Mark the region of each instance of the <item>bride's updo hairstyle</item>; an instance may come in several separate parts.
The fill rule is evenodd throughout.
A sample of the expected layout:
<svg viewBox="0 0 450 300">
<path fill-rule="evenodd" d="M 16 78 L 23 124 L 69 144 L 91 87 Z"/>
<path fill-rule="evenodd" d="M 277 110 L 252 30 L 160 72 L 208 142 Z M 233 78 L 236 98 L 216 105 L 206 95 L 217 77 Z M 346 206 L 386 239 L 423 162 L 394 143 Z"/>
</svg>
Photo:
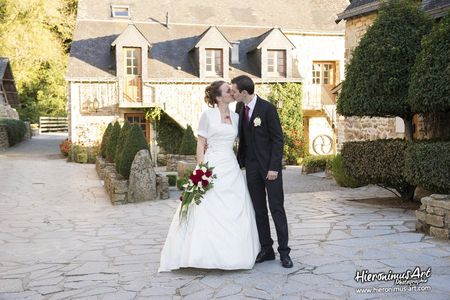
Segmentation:
<svg viewBox="0 0 450 300">
<path fill-rule="evenodd" d="M 217 97 L 223 96 L 221 94 L 221 92 L 220 87 L 226 82 L 224 81 L 215 81 L 210 84 L 210 85 L 206 87 L 205 91 L 205 95 L 204 99 L 208 106 L 210 107 L 214 107 L 217 103 Z"/>
</svg>

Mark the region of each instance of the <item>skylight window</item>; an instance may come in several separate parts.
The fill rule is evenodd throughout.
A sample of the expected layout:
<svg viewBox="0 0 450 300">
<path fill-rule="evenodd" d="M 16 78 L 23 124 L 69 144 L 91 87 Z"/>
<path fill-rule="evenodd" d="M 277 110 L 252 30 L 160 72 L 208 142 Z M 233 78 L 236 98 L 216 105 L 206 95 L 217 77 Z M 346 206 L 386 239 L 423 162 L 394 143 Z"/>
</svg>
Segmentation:
<svg viewBox="0 0 450 300">
<path fill-rule="evenodd" d="M 114 5 L 111 6 L 112 17 L 123 18 L 129 18 L 130 16 L 130 10 L 128 6 Z"/>
</svg>

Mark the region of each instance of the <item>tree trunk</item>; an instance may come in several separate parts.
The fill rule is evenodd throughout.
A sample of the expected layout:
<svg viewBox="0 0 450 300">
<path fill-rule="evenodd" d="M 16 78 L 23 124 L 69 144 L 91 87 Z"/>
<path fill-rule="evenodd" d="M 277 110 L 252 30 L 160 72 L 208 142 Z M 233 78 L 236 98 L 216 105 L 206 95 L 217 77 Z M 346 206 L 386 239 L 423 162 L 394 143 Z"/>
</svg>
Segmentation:
<svg viewBox="0 0 450 300">
<path fill-rule="evenodd" d="M 413 139 L 413 121 L 412 116 L 407 116 L 409 117 L 404 117 L 403 119 L 405 127 L 405 139 L 409 141 L 412 141 Z"/>
</svg>

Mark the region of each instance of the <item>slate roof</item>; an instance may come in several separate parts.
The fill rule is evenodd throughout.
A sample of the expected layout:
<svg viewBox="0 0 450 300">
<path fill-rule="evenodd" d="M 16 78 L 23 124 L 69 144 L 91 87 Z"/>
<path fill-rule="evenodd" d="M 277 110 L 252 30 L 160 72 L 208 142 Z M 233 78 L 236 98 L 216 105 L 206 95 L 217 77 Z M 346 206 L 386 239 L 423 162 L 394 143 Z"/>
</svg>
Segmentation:
<svg viewBox="0 0 450 300">
<path fill-rule="evenodd" d="M 334 23 L 337 12 L 342 11 L 349 2 L 345 0 L 287 0 L 280 4 L 274 1 L 260 0 L 239 1 L 233 0 L 212 1 L 184 0 L 175 1 L 165 0 L 140 0 L 128 1 L 131 12 L 131 20 L 112 18 L 110 4 L 103 1 L 79 0 L 78 13 L 66 78 L 74 80 L 85 78 L 104 80 L 115 80 L 115 56 L 110 44 L 125 30 L 129 22 L 133 23 L 149 42 L 151 46 L 147 68 L 150 80 L 198 80 L 196 67 L 188 53 L 198 41 L 201 35 L 211 26 L 216 26 L 229 42 L 239 41 L 240 65 L 231 65 L 229 76 L 244 74 L 254 77 L 257 72 L 247 59 L 247 54 L 273 26 L 291 32 L 308 32 L 338 34 L 344 34 L 344 25 Z M 165 24 L 166 12 L 169 12 L 169 29 Z"/>
</svg>

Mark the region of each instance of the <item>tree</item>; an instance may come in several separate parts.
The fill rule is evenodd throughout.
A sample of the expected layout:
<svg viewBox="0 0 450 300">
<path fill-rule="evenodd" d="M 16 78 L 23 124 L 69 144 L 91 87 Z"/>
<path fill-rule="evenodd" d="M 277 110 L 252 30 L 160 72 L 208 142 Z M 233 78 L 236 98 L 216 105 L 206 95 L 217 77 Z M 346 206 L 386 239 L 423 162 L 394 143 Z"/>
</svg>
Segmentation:
<svg viewBox="0 0 450 300">
<path fill-rule="evenodd" d="M 180 146 L 178 153 L 184 155 L 195 155 L 196 153 L 196 146 L 197 142 L 190 125 L 188 125 L 184 133 Z"/>
<path fill-rule="evenodd" d="M 4 56 L 10 59 L 22 106 L 19 110 L 20 117 L 37 123 L 39 115 L 66 115 L 66 84 L 64 79 L 69 47 L 75 22 L 77 0 L 0 0 L 0 56 Z"/>
<path fill-rule="evenodd" d="M 108 143 L 106 150 L 106 158 L 109 162 L 113 162 L 115 161 L 116 149 L 121 130 L 121 127 L 118 121 L 116 121 L 113 126 L 112 129 Z"/>
<path fill-rule="evenodd" d="M 115 160 L 114 160 L 116 167 L 116 169 L 119 173 L 121 163 L 122 163 L 123 150 L 125 149 L 126 145 L 126 141 L 129 135 L 130 135 L 131 129 L 132 128 L 129 122 L 125 121 L 123 125 L 117 142 Z"/>
<path fill-rule="evenodd" d="M 421 51 L 418 55 L 412 71 L 411 81 L 409 89 L 409 96 L 408 100 L 413 112 L 419 113 L 440 112 L 444 112 L 450 110 L 450 43 L 450 11 L 434 28 L 432 32 L 427 36 L 423 38 Z"/>
<path fill-rule="evenodd" d="M 430 32 L 432 24 L 431 19 L 419 8 L 419 4 L 415 1 L 409 0 L 403 0 L 395 1 L 391 0 L 381 6 L 378 17 L 354 50 L 353 57 L 346 69 L 346 78 L 342 85 L 342 89 L 337 105 L 337 113 L 346 116 L 366 116 L 389 117 L 398 116 L 404 119 L 405 127 L 405 134 L 407 139 L 412 140 L 412 121 L 413 113 L 408 102 L 408 92 L 411 72 L 417 53 L 421 50 L 421 38 Z"/>
<path fill-rule="evenodd" d="M 125 147 L 122 153 L 122 161 L 119 167 L 120 167 L 119 172 L 124 178 L 128 179 L 130 174 L 131 167 L 135 156 L 139 151 L 144 149 L 149 150 L 145 137 L 140 127 L 135 124 L 132 128 L 129 136 L 127 139 Z"/>
<path fill-rule="evenodd" d="M 100 153 L 103 158 L 106 158 L 106 151 L 108 146 L 109 140 L 113 126 L 112 123 L 109 123 L 104 133 L 103 134 L 102 140 L 100 148 Z"/>
</svg>

